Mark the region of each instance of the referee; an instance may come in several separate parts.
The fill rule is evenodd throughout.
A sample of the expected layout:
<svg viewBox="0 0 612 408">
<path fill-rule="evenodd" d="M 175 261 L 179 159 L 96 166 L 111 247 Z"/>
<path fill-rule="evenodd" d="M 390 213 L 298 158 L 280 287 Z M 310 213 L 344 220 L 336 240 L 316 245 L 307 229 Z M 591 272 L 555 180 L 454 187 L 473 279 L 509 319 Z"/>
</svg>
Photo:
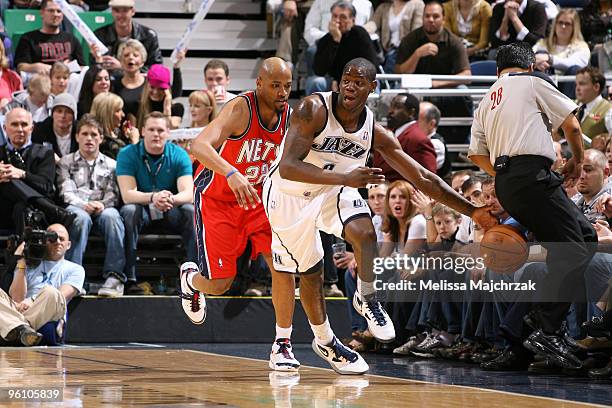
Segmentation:
<svg viewBox="0 0 612 408">
<path fill-rule="evenodd" d="M 575 116 L 577 105 L 559 91 L 547 76 L 533 71 L 535 55 L 527 43 L 516 43 L 500 47 L 497 56 L 497 70 L 499 78 L 487 92 L 474 115 L 471 140 L 468 155 L 473 162 L 495 178 L 495 190 L 501 205 L 521 224 L 526 227 L 547 250 L 547 275 L 539 285 L 538 297 L 540 301 L 524 319 L 535 330 L 522 344 L 531 351 L 543 354 L 551 361 L 565 368 L 579 368 L 582 361 L 572 354 L 564 340 L 557 334 L 572 302 L 586 295 L 583 274 L 596 249 L 597 236 L 595 230 L 579 209 L 567 196 L 562 186 L 564 180 L 550 168 L 556 157 L 550 130 L 561 128 L 571 148 L 573 155 L 561 172 L 569 180 L 580 177 L 583 158 L 582 134 L 579 122 Z M 515 341 L 514 355 L 502 354 L 498 366 L 489 369 L 520 369 L 521 359 L 527 360 L 525 350 Z M 526 337 L 521 327 L 505 327 L 503 323 L 500 327 L 505 336 L 510 331 L 510 340 L 521 340 Z M 525 304 L 515 304 L 517 310 L 528 311 Z"/>
</svg>

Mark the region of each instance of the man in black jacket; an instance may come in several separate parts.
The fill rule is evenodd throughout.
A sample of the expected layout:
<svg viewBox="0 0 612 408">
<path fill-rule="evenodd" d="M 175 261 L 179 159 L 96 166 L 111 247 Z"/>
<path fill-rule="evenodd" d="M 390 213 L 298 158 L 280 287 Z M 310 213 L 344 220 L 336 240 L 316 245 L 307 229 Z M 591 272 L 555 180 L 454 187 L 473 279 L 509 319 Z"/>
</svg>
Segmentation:
<svg viewBox="0 0 612 408">
<path fill-rule="evenodd" d="M 76 125 L 77 105 L 76 101 L 72 95 L 67 93 L 63 93 L 56 96 L 53 101 L 51 116 L 41 122 L 35 123 L 32 135 L 32 143 L 45 144 L 52 146 L 55 156 L 55 161 L 58 162 L 61 157 L 78 150 L 78 144 L 76 140 Z"/>
<path fill-rule="evenodd" d="M 24 209 L 29 205 L 43 212 L 49 223 L 60 223 L 69 227 L 75 216 L 53 203 L 52 198 L 54 191 L 55 165 L 53 150 L 49 147 L 31 143 L 32 117 L 30 113 L 21 108 L 15 108 L 7 114 L 4 129 L 8 140 L 5 146 L 0 147 L 0 214 L 5 215 L 0 218 L 4 228 L 14 228 L 18 234 L 24 231 Z"/>
<path fill-rule="evenodd" d="M 133 17 L 135 13 L 134 0 L 111 0 L 109 3 L 114 21 L 113 24 L 100 28 L 94 32 L 101 42 L 105 44 L 110 50 L 108 55 L 104 56 L 102 64 L 106 70 L 117 70 L 121 68 L 120 63 L 116 57 L 119 46 L 122 42 L 129 38 L 135 39 L 141 42 L 147 51 L 147 60 L 144 65 L 146 69 L 155 64 L 163 64 L 162 54 L 159 45 L 157 33 L 152 29 L 133 21 Z"/>
<path fill-rule="evenodd" d="M 312 92 L 327 91 L 331 89 L 332 81 L 339 82 L 344 66 L 352 59 L 362 57 L 370 61 L 376 66 L 380 64 L 374 45 L 368 33 L 363 27 L 355 25 L 356 10 L 350 1 L 340 0 L 334 3 L 331 8 L 331 19 L 329 25 L 329 32 L 317 42 L 317 49 L 314 60 L 314 71 L 316 76 L 307 77 L 306 90 L 306 95 L 310 95 Z"/>
<path fill-rule="evenodd" d="M 519 41 L 524 41 L 533 46 L 539 39 L 544 38 L 547 24 L 547 17 L 544 5 L 534 0 L 506 0 L 496 4 L 493 9 L 493 13 L 490 22 L 490 35 L 491 48 L 497 48 L 502 45 L 506 45 Z"/>
</svg>

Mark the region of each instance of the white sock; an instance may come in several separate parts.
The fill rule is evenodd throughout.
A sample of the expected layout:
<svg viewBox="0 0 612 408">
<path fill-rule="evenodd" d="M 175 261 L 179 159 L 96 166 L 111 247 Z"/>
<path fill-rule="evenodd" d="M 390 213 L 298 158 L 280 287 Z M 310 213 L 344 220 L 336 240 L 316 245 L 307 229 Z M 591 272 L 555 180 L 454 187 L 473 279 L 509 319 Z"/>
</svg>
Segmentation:
<svg viewBox="0 0 612 408">
<path fill-rule="evenodd" d="M 290 339 L 292 331 L 292 326 L 291 326 L 287 328 L 282 328 L 277 325 L 279 324 L 276 324 L 276 336 L 275 340 L 282 339 Z"/>
<path fill-rule="evenodd" d="M 370 299 L 374 297 L 376 293 L 376 289 L 374 287 L 374 282 L 368 282 L 362 281 L 358 276 L 357 283 L 358 290 L 364 300 L 365 299 Z"/>
<path fill-rule="evenodd" d="M 329 323 L 327 316 L 325 320 L 322 324 L 318 325 L 314 325 L 309 322 L 310 325 L 315 337 L 318 344 L 326 346 L 332 343 L 334 336 L 334 334 Z"/>
</svg>

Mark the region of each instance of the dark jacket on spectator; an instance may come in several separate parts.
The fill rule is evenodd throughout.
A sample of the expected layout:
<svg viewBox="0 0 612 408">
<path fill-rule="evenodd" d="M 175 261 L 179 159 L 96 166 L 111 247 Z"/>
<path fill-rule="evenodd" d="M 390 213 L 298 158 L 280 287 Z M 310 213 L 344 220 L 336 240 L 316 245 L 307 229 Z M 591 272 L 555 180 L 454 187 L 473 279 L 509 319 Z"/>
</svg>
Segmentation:
<svg viewBox="0 0 612 408">
<path fill-rule="evenodd" d="M 377 54 L 370 36 L 364 28 L 360 26 L 354 26 L 351 30 L 343 34 L 340 43 L 336 43 L 329 33 L 322 37 L 317 43 L 317 49 L 314 60 L 314 71 L 316 75 L 322 76 L 329 75 L 334 79 L 338 81 L 340 79 L 344 65 L 354 58 L 362 57 L 370 61 L 377 67 L 380 63 Z"/>
<path fill-rule="evenodd" d="M 152 29 L 140 24 L 135 21 L 131 21 L 133 26 L 131 38 L 138 40 L 142 43 L 147 52 L 147 60 L 144 64 L 147 68 L 154 64 L 163 64 L 163 59 L 159 45 L 157 33 Z M 112 24 L 95 30 L 95 34 L 110 50 L 110 54 L 116 57 L 120 43 L 114 24 Z"/>
<path fill-rule="evenodd" d="M 54 193 L 55 167 L 55 162 L 53 153 L 50 147 L 45 146 L 34 143 L 25 148 L 21 156 L 25 165 L 26 177 L 22 180 L 17 180 L 24 183 L 41 195 L 52 198 Z M 9 158 L 7 145 L 0 148 L 0 161 L 13 164 L 16 167 L 20 167 Z M 0 183 L 0 188 L 8 185 L 11 183 Z"/>
<path fill-rule="evenodd" d="M 435 150 L 428 136 L 420 129 L 416 121 L 402 131 L 402 132 L 397 138 L 401 146 L 403 151 L 409 155 L 420 164 L 431 172 L 436 173 L 437 167 Z M 381 168 L 387 182 L 391 182 L 405 179 L 399 173 L 388 164 L 384 160 L 379 152 L 375 152 L 372 167 L 377 168 Z"/>
<path fill-rule="evenodd" d="M 48 143 L 52 146 L 54 153 L 62 158 L 62 154 L 57 143 L 57 139 L 53 130 L 53 117 L 51 116 L 44 120 L 45 121 L 35 123 L 34 126 L 31 139 L 33 143 L 40 144 Z M 78 150 L 78 144 L 76 140 L 76 121 L 73 121 L 71 132 L 70 154 Z"/>
<path fill-rule="evenodd" d="M 522 41 L 527 42 L 533 46 L 539 40 L 545 37 L 547 24 L 548 22 L 545 7 L 544 5 L 533 0 L 527 0 L 527 4 L 523 12 L 519 17 L 523 24 L 529 31 Z M 509 36 L 507 40 L 503 41 L 497 37 L 496 33 L 499 29 L 505 12 L 504 3 L 502 2 L 494 6 L 490 23 L 490 27 L 489 31 L 491 47 L 496 49 L 500 46 L 510 44 L 517 41 L 517 33 L 511 22 L 508 23 L 508 30 Z"/>
</svg>

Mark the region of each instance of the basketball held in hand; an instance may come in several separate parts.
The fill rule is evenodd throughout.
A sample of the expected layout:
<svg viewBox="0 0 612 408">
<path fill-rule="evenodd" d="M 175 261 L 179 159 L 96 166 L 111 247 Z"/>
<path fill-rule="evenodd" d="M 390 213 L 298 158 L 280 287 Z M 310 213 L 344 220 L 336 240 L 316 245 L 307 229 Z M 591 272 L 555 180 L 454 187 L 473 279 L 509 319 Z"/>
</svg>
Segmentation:
<svg viewBox="0 0 612 408">
<path fill-rule="evenodd" d="M 485 266 L 494 272 L 502 274 L 511 274 L 521 267 L 528 260 L 529 250 L 527 241 L 523 234 L 516 228 L 509 225 L 497 225 L 488 230 L 483 237 L 480 246 L 480 252 L 484 262 Z"/>
</svg>

